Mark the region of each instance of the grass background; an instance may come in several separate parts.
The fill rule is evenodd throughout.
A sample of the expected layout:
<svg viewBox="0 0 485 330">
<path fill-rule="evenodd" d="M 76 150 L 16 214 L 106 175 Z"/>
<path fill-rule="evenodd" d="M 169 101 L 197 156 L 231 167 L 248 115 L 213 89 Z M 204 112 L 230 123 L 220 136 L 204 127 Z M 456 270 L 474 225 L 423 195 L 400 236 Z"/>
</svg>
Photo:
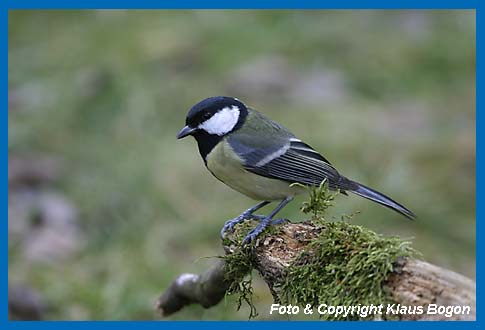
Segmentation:
<svg viewBox="0 0 485 330">
<path fill-rule="evenodd" d="M 427 260 L 475 279 L 475 11 L 177 11 L 130 11 L 10 11 L 9 16 L 9 159 L 24 154 L 56 156 L 63 164 L 62 177 L 47 186 L 25 188 L 37 192 L 53 189 L 74 204 L 80 244 L 73 254 L 46 263 L 24 257 L 23 241 L 9 235 L 9 286 L 22 284 L 36 290 L 49 305 L 45 319 L 154 319 L 153 305 L 159 293 L 181 272 L 201 272 L 213 262 L 205 257 L 222 254 L 218 234 L 223 222 L 255 203 L 218 182 L 204 167 L 193 140 L 176 141 L 175 135 L 184 124 L 186 111 L 196 102 L 211 95 L 232 95 L 275 119 L 318 150 L 345 175 L 388 194 L 414 211 L 419 218 L 414 222 L 356 196 L 340 197 L 331 214 L 338 218 L 343 213 L 362 211 L 353 221 L 381 233 L 413 238 L 414 245 Z M 236 311 L 231 297 L 214 308 L 189 307 L 169 319 L 247 319 L 247 311 Z M 271 296 L 260 279 L 254 280 L 259 319 L 267 319 Z M 283 210 L 282 215 L 297 221 L 304 218 L 299 211 L 302 197 Z M 10 209 L 13 200 L 9 192 L 9 228 L 18 220 Z"/>
</svg>

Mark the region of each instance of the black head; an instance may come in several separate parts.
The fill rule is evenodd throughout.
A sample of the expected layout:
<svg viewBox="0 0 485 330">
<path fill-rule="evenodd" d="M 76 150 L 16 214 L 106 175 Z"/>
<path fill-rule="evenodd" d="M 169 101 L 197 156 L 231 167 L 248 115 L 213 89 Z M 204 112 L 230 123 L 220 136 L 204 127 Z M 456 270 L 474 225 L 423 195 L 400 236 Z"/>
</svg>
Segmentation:
<svg viewBox="0 0 485 330">
<path fill-rule="evenodd" d="M 188 113 L 186 117 L 186 125 L 177 135 L 177 140 L 190 135 L 194 136 L 198 143 L 199 149 L 204 161 L 207 155 L 224 136 L 240 128 L 246 119 L 248 112 L 247 107 L 240 101 L 235 98 L 222 96 L 218 96 L 205 99 L 193 106 Z"/>
<path fill-rule="evenodd" d="M 247 115 L 247 107 L 240 101 L 235 98 L 222 96 L 217 96 L 205 99 L 193 106 L 188 113 L 186 117 L 186 126 L 178 133 L 177 138 L 179 139 L 189 135 L 193 135 L 197 138 L 197 133 L 212 135 L 223 136 L 239 128 L 244 121 Z"/>
</svg>

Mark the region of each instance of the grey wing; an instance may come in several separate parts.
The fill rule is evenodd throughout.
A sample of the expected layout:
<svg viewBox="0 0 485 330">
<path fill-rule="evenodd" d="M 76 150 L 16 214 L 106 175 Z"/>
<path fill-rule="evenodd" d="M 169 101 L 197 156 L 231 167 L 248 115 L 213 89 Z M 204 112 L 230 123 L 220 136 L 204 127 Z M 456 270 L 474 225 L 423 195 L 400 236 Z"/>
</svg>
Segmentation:
<svg viewBox="0 0 485 330">
<path fill-rule="evenodd" d="M 235 131 L 227 137 L 227 141 L 235 152 L 244 160 L 247 166 L 253 166 L 260 163 L 270 155 L 280 153 L 282 149 L 287 149 L 290 143 L 290 139 L 295 136 L 281 125 L 273 121 L 257 111 L 251 109 L 244 130 Z"/>
<path fill-rule="evenodd" d="M 330 187 L 334 189 L 340 187 L 342 177 L 330 163 L 330 162 L 308 145 L 295 137 L 288 137 L 272 139 L 271 143 L 265 143 L 261 140 L 257 148 L 254 139 L 258 137 L 250 136 L 252 137 L 234 139 L 229 141 L 233 147 L 245 163 L 245 168 L 249 171 L 266 177 L 273 178 L 293 183 L 300 183 L 306 185 L 319 185 L 324 179 L 328 179 Z"/>
<path fill-rule="evenodd" d="M 336 188 L 339 182 L 340 175 L 327 160 L 312 148 L 306 144 L 296 139 L 292 139 L 285 152 L 272 159 L 269 157 L 255 164 L 247 164 L 246 167 L 248 170 L 261 175 L 286 181 L 291 183 L 295 182 L 307 185 L 319 185 L 324 179 L 328 179 L 330 187 Z"/>
</svg>

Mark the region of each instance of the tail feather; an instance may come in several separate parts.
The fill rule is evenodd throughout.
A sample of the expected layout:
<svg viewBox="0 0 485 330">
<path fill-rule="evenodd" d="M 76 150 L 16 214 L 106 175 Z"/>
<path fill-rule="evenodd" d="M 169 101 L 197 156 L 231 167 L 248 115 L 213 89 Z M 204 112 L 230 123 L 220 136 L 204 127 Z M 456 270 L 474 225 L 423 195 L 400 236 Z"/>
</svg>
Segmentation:
<svg viewBox="0 0 485 330">
<path fill-rule="evenodd" d="M 409 219 L 413 221 L 416 216 L 415 214 L 404 206 L 396 202 L 390 198 L 381 193 L 363 185 L 359 183 L 352 181 L 352 188 L 348 190 L 355 194 L 375 202 L 380 204 L 393 210 L 403 215 Z"/>
</svg>

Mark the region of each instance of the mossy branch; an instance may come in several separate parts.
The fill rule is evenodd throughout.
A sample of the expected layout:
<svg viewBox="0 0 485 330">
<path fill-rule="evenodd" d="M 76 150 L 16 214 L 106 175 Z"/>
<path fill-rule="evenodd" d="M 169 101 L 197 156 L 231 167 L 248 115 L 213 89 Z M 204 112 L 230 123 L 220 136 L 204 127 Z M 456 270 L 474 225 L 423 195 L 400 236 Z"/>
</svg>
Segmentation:
<svg viewBox="0 0 485 330">
<path fill-rule="evenodd" d="M 417 252 L 412 249 L 409 243 L 394 237 L 384 237 L 360 226 L 351 224 L 346 221 L 326 222 L 322 213 L 331 205 L 335 195 L 328 192 L 328 188 L 324 183 L 310 192 L 310 200 L 303 205 L 302 210 L 312 214 L 312 220 L 300 223 L 289 223 L 268 229 L 251 247 L 241 247 L 240 243 L 253 224 L 249 222 L 238 225 L 234 233 L 222 243 L 226 254 L 204 276 L 182 274 L 159 299 L 158 306 L 164 317 L 191 303 L 198 303 L 207 308 L 216 304 L 228 293 L 239 294 L 239 307 L 243 301 L 251 307 L 250 318 L 256 315 L 252 300 L 251 280 L 246 278 L 255 268 L 264 279 L 277 303 L 304 306 L 316 306 L 321 303 L 337 306 L 393 304 L 408 306 L 426 306 L 433 302 L 444 306 L 469 305 L 472 313 L 465 315 L 456 314 L 450 318 L 443 315 L 410 314 L 387 315 L 379 319 L 475 319 L 476 302 L 474 282 L 458 274 L 416 259 Z M 329 319 L 354 319 L 363 317 L 356 315 L 351 315 L 344 317 L 321 317 Z"/>
</svg>

